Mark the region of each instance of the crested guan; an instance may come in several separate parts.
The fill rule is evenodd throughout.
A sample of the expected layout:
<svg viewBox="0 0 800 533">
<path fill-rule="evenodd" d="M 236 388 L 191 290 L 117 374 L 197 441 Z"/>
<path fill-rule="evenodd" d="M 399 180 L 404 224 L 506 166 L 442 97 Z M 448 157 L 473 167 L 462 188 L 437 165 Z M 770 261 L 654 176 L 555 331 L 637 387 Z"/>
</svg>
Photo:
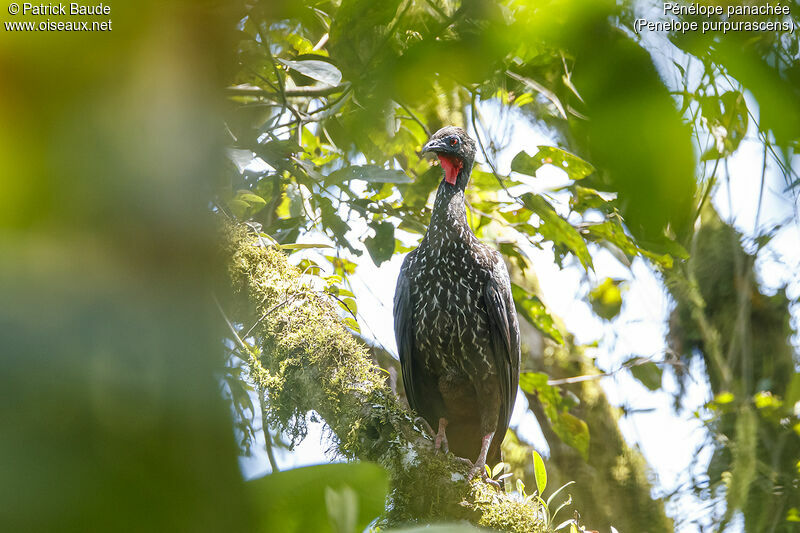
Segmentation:
<svg viewBox="0 0 800 533">
<path fill-rule="evenodd" d="M 418 248 L 409 253 L 403 263 L 398 279 L 394 302 L 394 325 L 406 394 L 410 405 L 431 427 L 438 427 L 435 437 L 435 449 L 452 452 L 472 464 L 469 479 L 479 472 L 486 478 L 484 464 L 494 464 L 500 460 L 500 446 L 508 426 L 518 387 L 520 358 L 519 327 L 506 266 L 500 254 L 477 239 L 466 222 L 465 193 L 475 155 L 475 142 L 460 128 L 448 126 L 435 133 L 422 150 L 436 154 L 444 171 L 444 178 L 439 185 L 429 227 Z"/>
</svg>

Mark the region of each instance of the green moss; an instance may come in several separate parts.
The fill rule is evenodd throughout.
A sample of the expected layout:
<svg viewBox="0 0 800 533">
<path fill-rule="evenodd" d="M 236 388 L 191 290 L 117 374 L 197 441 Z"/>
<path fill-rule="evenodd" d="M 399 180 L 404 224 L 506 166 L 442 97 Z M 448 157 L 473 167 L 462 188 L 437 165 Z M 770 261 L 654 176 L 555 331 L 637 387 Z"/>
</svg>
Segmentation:
<svg viewBox="0 0 800 533">
<path fill-rule="evenodd" d="M 386 374 L 374 364 L 366 348 L 350 333 L 325 297 L 303 284 L 300 271 L 289 264 L 281 251 L 263 245 L 246 228 L 227 228 L 226 250 L 234 299 L 225 306 L 234 310 L 234 320 L 245 325 L 258 344 L 247 347 L 251 377 L 258 391 L 266 397 L 268 423 L 290 435 L 295 443 L 306 435 L 306 414 L 313 409 L 326 421 L 336 439 L 335 449 L 347 458 L 375 461 L 387 468 L 392 484 L 384 524 L 463 520 L 508 531 L 539 531 L 534 510 L 480 481 L 466 482 L 466 467 L 451 456 L 433 453 L 431 441 L 414 423 L 413 418 L 386 384 Z"/>
<path fill-rule="evenodd" d="M 536 533 L 546 531 L 539 515 L 537 506 L 533 501 L 524 506 L 512 496 L 496 491 L 493 487 L 481 482 L 474 482 L 470 484 L 471 492 L 472 507 L 481 517 L 477 524 L 503 531 L 511 531 L 517 533 Z"/>
</svg>

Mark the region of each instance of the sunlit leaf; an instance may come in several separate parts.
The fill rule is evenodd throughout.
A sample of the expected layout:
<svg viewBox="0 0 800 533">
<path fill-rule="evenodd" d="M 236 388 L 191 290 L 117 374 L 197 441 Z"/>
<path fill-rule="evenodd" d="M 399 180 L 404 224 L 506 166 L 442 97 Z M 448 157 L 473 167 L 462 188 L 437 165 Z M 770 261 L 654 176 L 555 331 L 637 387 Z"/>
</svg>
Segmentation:
<svg viewBox="0 0 800 533">
<path fill-rule="evenodd" d="M 575 484 L 575 481 L 569 481 L 560 487 L 549 496 L 546 501 L 546 505 L 549 507 L 557 495 L 564 491 L 565 489 L 571 485 Z"/>
<path fill-rule="evenodd" d="M 520 151 L 513 159 L 511 165 L 512 171 L 534 176 L 538 169 L 547 164 L 552 165 L 566 172 L 571 179 L 576 180 L 581 180 L 594 172 L 594 167 L 582 159 L 559 148 L 547 146 L 540 146 L 537 153 L 533 156 L 528 155 L 526 151 Z"/>
<path fill-rule="evenodd" d="M 333 248 L 333 246 L 329 244 L 319 243 L 290 243 L 280 245 L 281 249 L 290 250 L 306 249 L 325 248 Z"/>
<path fill-rule="evenodd" d="M 279 59 L 279 61 L 288 67 L 310 78 L 331 86 L 336 86 L 342 81 L 342 74 L 340 70 L 330 63 L 319 60 L 309 60 L 295 61 Z"/>
<path fill-rule="evenodd" d="M 705 96 L 700 98 L 702 116 L 705 124 L 715 141 L 714 145 L 701 156 L 701 160 L 717 159 L 731 155 L 737 148 L 746 134 L 749 120 L 746 103 L 743 93 L 736 91 L 728 91 L 719 96 Z"/>
<path fill-rule="evenodd" d="M 589 293 L 589 301 L 595 313 L 602 318 L 609 320 L 618 315 L 622 305 L 622 299 L 620 287 L 620 281 L 609 278 L 605 278 L 601 283 L 592 289 Z"/>
<path fill-rule="evenodd" d="M 566 411 L 567 405 L 557 388 L 548 384 L 548 376 L 542 373 L 530 372 L 524 372 L 520 374 L 519 384 L 521 389 L 528 394 L 534 395 L 541 403 L 552 429 L 561 440 L 578 451 L 584 459 L 588 459 L 589 439 L 589 432 L 587 424 L 583 421 Z"/>
<path fill-rule="evenodd" d="M 537 296 L 529 293 L 519 285 L 512 283 L 512 295 L 518 312 L 527 320 L 541 332 L 560 344 L 564 343 L 563 337 L 552 319 L 545 306 Z"/>
<path fill-rule="evenodd" d="M 547 475 L 545 466 L 542 457 L 536 450 L 532 450 L 534 469 L 535 478 L 537 486 L 537 490 L 540 497 L 542 496 L 547 484 Z"/>
<path fill-rule="evenodd" d="M 501 462 L 499 462 L 492 468 L 491 475 L 490 477 L 494 478 L 495 477 L 502 472 L 505 467 L 505 463 Z"/>
<path fill-rule="evenodd" d="M 577 230 L 568 222 L 558 215 L 551 205 L 541 196 L 530 193 L 525 193 L 520 198 L 525 206 L 539 216 L 542 222 L 538 230 L 545 239 L 564 246 L 575 255 L 586 269 L 592 268 L 592 260 L 585 242 Z"/>
<path fill-rule="evenodd" d="M 656 264 L 666 269 L 672 268 L 674 261 L 672 255 L 668 253 L 656 253 L 638 246 L 625 232 L 618 220 L 610 220 L 605 222 L 597 224 L 592 224 L 584 227 L 583 231 L 590 236 L 604 240 L 614 245 L 618 248 L 625 254 L 630 257 L 641 255 L 647 258 Z M 680 254 L 680 245 L 674 243 L 678 248 L 673 249 Z"/>
</svg>

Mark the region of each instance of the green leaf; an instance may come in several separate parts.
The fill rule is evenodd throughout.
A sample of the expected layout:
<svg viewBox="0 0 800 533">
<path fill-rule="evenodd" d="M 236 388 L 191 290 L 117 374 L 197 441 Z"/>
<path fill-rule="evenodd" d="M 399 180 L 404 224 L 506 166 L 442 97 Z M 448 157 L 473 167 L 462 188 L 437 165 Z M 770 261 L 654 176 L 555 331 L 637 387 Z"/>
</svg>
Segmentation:
<svg viewBox="0 0 800 533">
<path fill-rule="evenodd" d="M 245 219 L 250 217 L 262 209 L 266 205 L 266 201 L 261 197 L 248 190 L 239 190 L 234 197 L 226 202 L 227 205 L 238 219 Z"/>
<path fill-rule="evenodd" d="M 565 489 L 571 485 L 576 483 L 574 482 L 576 481 L 569 481 L 560 487 L 549 496 L 546 501 L 546 505 L 549 507 L 555 497 Z"/>
<path fill-rule="evenodd" d="M 328 244 L 318 243 L 291 243 L 289 244 L 285 244 L 279 245 L 281 249 L 290 250 L 304 249 L 323 248 L 332 248 L 334 247 Z"/>
<path fill-rule="evenodd" d="M 303 152 L 303 148 L 294 141 L 290 140 L 275 140 L 253 147 L 253 151 L 266 162 L 272 166 L 278 168 L 292 155 L 298 153 Z"/>
<path fill-rule="evenodd" d="M 356 526 L 358 507 L 358 496 L 350 486 L 345 485 L 337 490 L 329 486 L 325 486 L 325 502 L 331 526 L 334 533 L 350 533 L 357 531 Z"/>
<path fill-rule="evenodd" d="M 539 146 L 538 151 L 534 156 L 530 156 L 524 151 L 519 152 L 513 159 L 511 165 L 511 170 L 517 172 L 528 175 L 535 176 L 536 171 L 543 166 L 547 164 L 553 165 L 566 172 L 571 179 L 576 180 L 580 180 L 591 174 L 595 169 L 591 164 L 576 156 L 559 148 L 546 146 Z"/>
<path fill-rule="evenodd" d="M 613 210 L 611 202 L 614 196 L 606 193 L 611 199 L 607 200 L 600 192 L 594 189 L 574 184 L 568 188 L 572 193 L 570 200 L 570 206 L 572 210 L 582 213 L 589 209 L 596 209 L 607 213 Z"/>
<path fill-rule="evenodd" d="M 495 477 L 502 472 L 505 466 L 505 462 L 499 462 L 492 468 L 490 477 L 494 478 Z"/>
<path fill-rule="evenodd" d="M 390 259 L 394 253 L 395 248 L 394 225 L 389 222 L 374 222 L 369 225 L 375 230 L 375 236 L 366 238 L 364 243 L 372 259 L 376 266 L 380 266 L 380 264 Z"/>
<path fill-rule="evenodd" d="M 699 98 L 703 121 L 716 143 L 701 156 L 701 161 L 717 159 L 731 155 L 739 146 L 747 131 L 749 119 L 745 98 L 741 92 L 735 91 L 728 91 L 719 96 L 707 96 Z"/>
<path fill-rule="evenodd" d="M 337 212 L 330 198 L 324 197 L 319 197 L 318 202 L 320 210 L 321 219 L 323 226 L 332 232 L 336 242 L 340 245 L 347 247 L 350 251 L 356 255 L 361 255 L 361 251 L 354 248 L 346 238 L 346 234 L 350 229 L 349 224 L 342 219 Z"/>
<path fill-rule="evenodd" d="M 565 528 L 568 526 L 573 526 L 574 524 L 574 519 L 569 519 L 562 522 L 553 528 L 555 532 L 556 531 L 560 531 L 560 530 Z"/>
<path fill-rule="evenodd" d="M 630 366 L 630 370 L 633 376 L 651 391 L 658 390 L 661 386 L 663 370 L 656 364 L 639 357 L 635 357 L 625 361 L 624 366 Z"/>
<path fill-rule="evenodd" d="M 619 314 L 622 304 L 622 300 L 620 286 L 620 280 L 614 280 L 610 278 L 605 278 L 602 282 L 590 291 L 589 296 L 589 301 L 595 313 L 603 319 L 610 320 Z"/>
<path fill-rule="evenodd" d="M 543 197 L 528 192 L 519 197 L 525 206 L 539 216 L 542 222 L 538 229 L 543 238 L 551 241 L 555 244 L 564 246 L 572 252 L 579 260 L 586 270 L 592 266 L 592 260 L 584 240 L 576 229 L 560 216 L 556 212 L 553 208 Z"/>
<path fill-rule="evenodd" d="M 350 316 L 344 318 L 344 320 L 347 327 L 351 330 L 357 333 L 360 333 L 360 326 L 356 320 Z"/>
<path fill-rule="evenodd" d="M 308 60 L 296 61 L 277 59 L 283 64 L 299 73 L 328 85 L 335 86 L 341 82 L 342 78 L 342 74 L 340 70 L 332 64 L 325 61 L 317 60 Z"/>
<path fill-rule="evenodd" d="M 226 202 L 228 207 L 238 219 L 243 219 L 247 218 L 247 213 L 249 212 L 250 206 L 247 202 L 235 199 L 231 199 Z"/>
<path fill-rule="evenodd" d="M 590 437 L 588 427 L 585 422 L 567 412 L 567 403 L 562 397 L 557 387 L 552 386 L 548 384 L 548 375 L 541 373 L 525 372 L 520 375 L 519 386 L 525 392 L 535 396 L 541 403 L 552 429 L 561 440 L 578 451 L 584 459 L 588 459 L 588 453 Z"/>
<path fill-rule="evenodd" d="M 357 305 L 355 299 L 351 298 L 340 298 L 339 303 L 340 307 L 354 319 L 357 315 Z"/>
<path fill-rule="evenodd" d="M 290 533 L 299 533 L 308 531 L 338 533 L 340 524 L 352 523 L 354 527 L 349 531 L 363 531 L 370 522 L 384 511 L 385 498 L 388 488 L 388 479 L 384 470 L 374 463 L 343 463 L 312 466 L 274 473 L 245 484 L 255 504 L 251 507 L 257 514 L 261 531 L 278 531 Z M 341 513 L 335 510 L 329 515 L 329 503 L 343 503 L 349 508 Z"/>
<path fill-rule="evenodd" d="M 537 486 L 537 490 L 540 497 L 542 496 L 547 484 L 547 474 L 543 459 L 536 450 L 532 450 L 535 476 Z"/>
<path fill-rule="evenodd" d="M 399 187 L 403 197 L 403 204 L 409 208 L 416 209 L 421 209 L 425 206 L 431 194 L 442 180 L 442 175 L 440 167 L 432 166 L 407 185 Z"/>
<path fill-rule="evenodd" d="M 585 421 L 567 412 L 563 412 L 559 416 L 556 423 L 553 426 L 554 432 L 567 444 L 575 449 L 580 453 L 584 460 L 588 461 L 588 455 L 590 440 L 590 436 L 588 426 Z"/>
<path fill-rule="evenodd" d="M 562 336 L 544 305 L 538 297 L 529 293 L 519 285 L 512 283 L 512 294 L 517 310 L 524 318 L 541 332 L 549 337 L 556 342 L 563 345 L 564 341 Z"/>
<path fill-rule="evenodd" d="M 669 253 L 657 253 L 643 248 L 637 245 L 626 233 L 618 220 L 610 220 L 599 224 L 593 224 L 585 227 L 583 231 L 598 239 L 604 240 L 614 245 L 618 248 L 625 254 L 630 257 L 641 255 L 645 257 L 657 265 L 667 269 L 671 269 L 674 263 L 673 256 Z M 673 249 L 680 258 L 680 245 L 674 243 L 678 248 Z"/>
<path fill-rule="evenodd" d="M 381 532 L 383 533 L 486 533 L 485 529 L 476 527 L 465 523 L 459 523 L 455 524 L 447 524 L 427 525 L 415 527 L 398 529 L 392 529 Z"/>
</svg>

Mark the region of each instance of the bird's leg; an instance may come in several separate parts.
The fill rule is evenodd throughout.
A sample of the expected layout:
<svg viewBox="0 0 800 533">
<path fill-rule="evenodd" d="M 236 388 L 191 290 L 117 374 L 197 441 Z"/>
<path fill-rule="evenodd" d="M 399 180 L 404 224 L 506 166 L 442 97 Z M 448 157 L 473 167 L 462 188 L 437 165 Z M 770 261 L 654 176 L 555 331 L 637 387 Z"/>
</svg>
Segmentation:
<svg viewBox="0 0 800 533">
<path fill-rule="evenodd" d="M 449 448 L 445 430 L 448 424 L 447 418 L 441 417 L 440 416 L 439 421 L 438 431 L 435 438 L 435 450 L 437 451 L 441 448 L 446 454 L 449 450 Z"/>
<path fill-rule="evenodd" d="M 479 471 L 483 479 L 483 480 L 495 486 L 499 489 L 500 487 L 499 483 L 492 479 L 490 477 L 487 473 L 485 468 L 487 455 L 494 435 L 494 430 L 483 437 L 482 442 L 481 450 L 477 461 L 473 464 L 468 476 L 468 480 L 472 480 Z"/>
</svg>

